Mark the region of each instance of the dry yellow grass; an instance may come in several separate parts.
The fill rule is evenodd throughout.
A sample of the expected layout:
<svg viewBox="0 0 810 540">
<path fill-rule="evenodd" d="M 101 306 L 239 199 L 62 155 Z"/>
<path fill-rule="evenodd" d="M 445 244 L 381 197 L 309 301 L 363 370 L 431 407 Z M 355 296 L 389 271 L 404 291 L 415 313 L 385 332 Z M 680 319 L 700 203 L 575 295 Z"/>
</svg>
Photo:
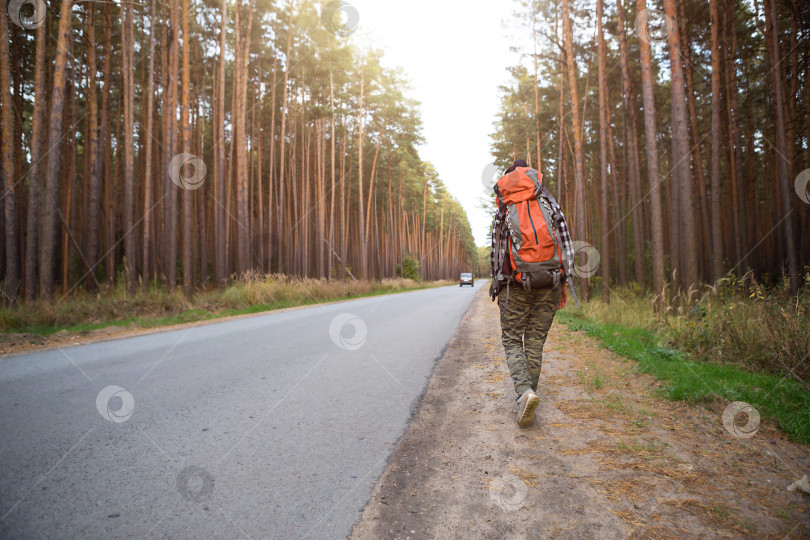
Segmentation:
<svg viewBox="0 0 810 540">
<path fill-rule="evenodd" d="M 518 468 L 513 466 L 508 467 L 512 473 L 519 478 L 529 487 L 534 487 L 537 485 L 537 481 L 539 477 L 535 474 Z"/>
<path fill-rule="evenodd" d="M 740 277 L 730 274 L 720 279 L 713 285 L 676 297 L 663 315 L 654 313 L 652 298 L 634 286 L 613 289 L 611 304 L 606 304 L 596 297 L 582 306 L 584 317 L 601 323 L 643 329 L 654 332 L 663 345 L 694 354 L 696 358 L 719 363 L 733 363 L 748 369 L 762 370 L 780 374 L 795 374 L 797 380 L 807 381 L 810 377 L 810 362 L 804 361 L 810 353 L 810 280 L 797 297 L 789 295 L 783 285 L 768 288 L 755 280 L 752 273 L 748 272 Z"/>
<path fill-rule="evenodd" d="M 91 295 L 82 290 L 56 301 L 28 303 L 15 308 L 0 306 L 0 332 L 12 332 L 49 333 L 59 328 L 77 325 L 100 325 L 125 321 L 140 322 L 150 319 L 181 318 L 172 322 L 185 322 L 182 317 L 192 320 L 264 307 L 268 309 L 378 294 L 390 293 L 434 286 L 451 285 L 453 281 L 419 282 L 408 279 L 384 279 L 380 281 L 331 280 L 293 277 L 281 275 L 264 275 L 249 271 L 224 289 L 199 290 L 187 298 L 179 289 L 169 293 L 159 288 L 141 289 L 133 296 L 127 295 L 123 282 Z"/>
</svg>

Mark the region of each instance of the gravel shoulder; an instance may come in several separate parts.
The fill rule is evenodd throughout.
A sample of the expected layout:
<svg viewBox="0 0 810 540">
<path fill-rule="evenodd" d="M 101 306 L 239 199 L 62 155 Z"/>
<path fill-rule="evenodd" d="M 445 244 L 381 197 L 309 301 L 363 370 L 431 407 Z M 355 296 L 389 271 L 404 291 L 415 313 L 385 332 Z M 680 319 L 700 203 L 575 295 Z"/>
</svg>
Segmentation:
<svg viewBox="0 0 810 540">
<path fill-rule="evenodd" d="M 356 539 L 383 538 L 679 538 L 683 537 L 804 538 L 810 536 L 810 496 L 785 488 L 810 470 L 810 447 L 790 442 L 778 428 L 764 420 L 753 438 L 734 437 L 723 427 L 722 414 L 728 403 L 687 404 L 667 401 L 656 394 L 657 380 L 634 370 L 635 364 L 599 346 L 596 341 L 555 322 L 547 340 L 540 386 L 541 403 L 535 425 L 527 430 L 516 427 L 514 393 L 500 342 L 498 310 L 482 286 L 433 373 L 417 414 L 396 448 L 351 536 Z"/>
</svg>

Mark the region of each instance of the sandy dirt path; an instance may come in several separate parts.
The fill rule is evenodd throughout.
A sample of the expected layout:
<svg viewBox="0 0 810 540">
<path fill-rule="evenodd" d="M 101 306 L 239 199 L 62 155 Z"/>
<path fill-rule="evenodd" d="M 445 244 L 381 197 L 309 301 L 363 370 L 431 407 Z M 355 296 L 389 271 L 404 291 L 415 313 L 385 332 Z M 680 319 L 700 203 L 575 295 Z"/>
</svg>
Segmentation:
<svg viewBox="0 0 810 540">
<path fill-rule="evenodd" d="M 801 474 L 810 473 L 810 448 L 790 442 L 778 428 L 764 420 L 752 438 L 733 437 L 722 425 L 722 413 L 728 403 L 690 404 L 668 402 L 654 394 L 658 381 L 634 370 L 634 363 L 600 347 L 596 341 L 555 322 L 545 348 L 537 422 L 529 430 L 516 427 L 514 392 L 503 357 L 497 308 L 482 287 L 442 358 L 437 364 L 418 412 L 393 454 L 351 536 L 356 539 L 489 538 L 805 538 L 810 537 L 810 495 L 785 490 Z"/>
</svg>

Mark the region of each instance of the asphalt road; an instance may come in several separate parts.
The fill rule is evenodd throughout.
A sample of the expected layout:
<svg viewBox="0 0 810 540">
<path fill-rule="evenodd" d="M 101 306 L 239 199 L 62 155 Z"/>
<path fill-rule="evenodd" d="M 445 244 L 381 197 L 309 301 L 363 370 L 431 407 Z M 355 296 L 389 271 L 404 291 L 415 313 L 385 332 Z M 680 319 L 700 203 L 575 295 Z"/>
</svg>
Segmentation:
<svg viewBox="0 0 810 540">
<path fill-rule="evenodd" d="M 186 328 L 174 331 L 0 359 L 0 538 L 118 538 L 122 537 L 181 538 L 345 538 L 359 515 L 393 447 L 404 430 L 434 367 L 476 291 L 453 286 L 318 306 Z"/>
</svg>

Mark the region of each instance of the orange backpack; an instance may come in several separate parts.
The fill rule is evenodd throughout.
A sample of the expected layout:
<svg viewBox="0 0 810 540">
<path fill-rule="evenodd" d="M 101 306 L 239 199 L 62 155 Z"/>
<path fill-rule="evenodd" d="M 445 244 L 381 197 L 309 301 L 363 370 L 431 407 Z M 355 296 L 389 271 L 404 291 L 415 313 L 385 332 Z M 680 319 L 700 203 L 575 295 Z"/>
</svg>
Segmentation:
<svg viewBox="0 0 810 540">
<path fill-rule="evenodd" d="M 508 228 L 508 244 L 505 249 L 512 271 L 511 276 L 527 290 L 547 288 L 558 285 L 563 280 L 561 242 L 559 238 L 552 210 L 547 200 L 541 196 L 542 188 L 542 174 L 529 167 L 517 167 L 515 170 L 500 178 L 494 187 L 499 208 L 505 212 L 505 224 Z"/>
</svg>

